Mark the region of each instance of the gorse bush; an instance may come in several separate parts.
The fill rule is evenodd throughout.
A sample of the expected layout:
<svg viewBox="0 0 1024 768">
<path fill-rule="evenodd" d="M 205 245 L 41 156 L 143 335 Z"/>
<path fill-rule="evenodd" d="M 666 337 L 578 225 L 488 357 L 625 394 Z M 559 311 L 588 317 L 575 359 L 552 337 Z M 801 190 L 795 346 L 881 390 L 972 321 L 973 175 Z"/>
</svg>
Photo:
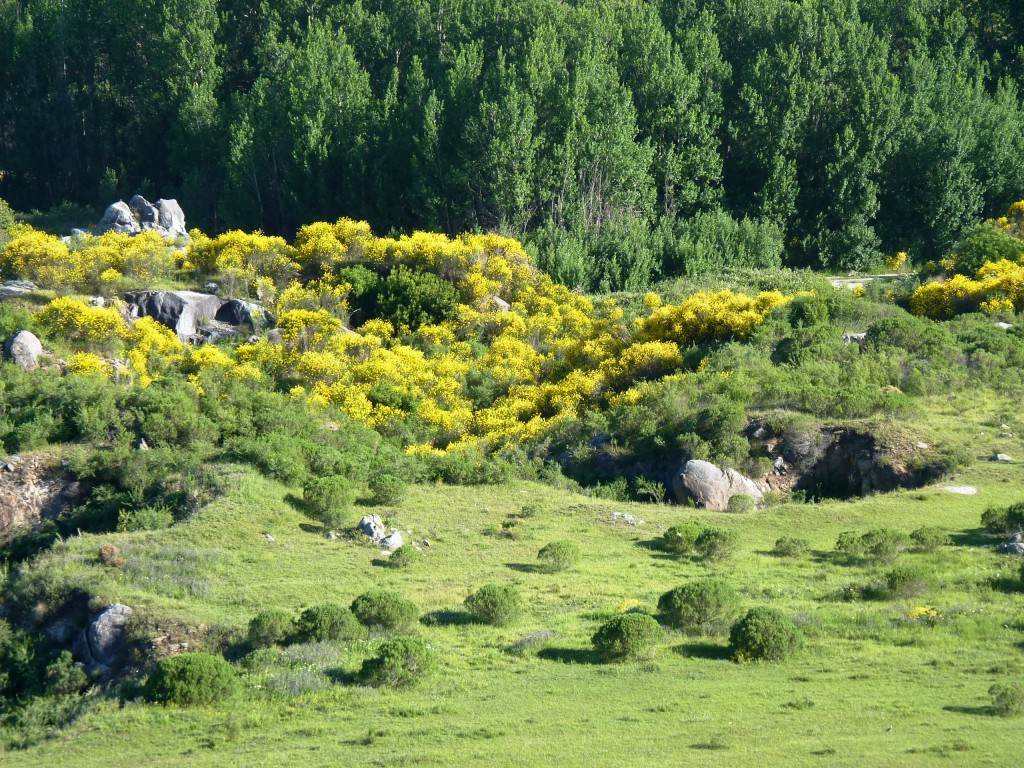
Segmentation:
<svg viewBox="0 0 1024 768">
<path fill-rule="evenodd" d="M 794 537 L 782 537 L 776 540 L 772 553 L 778 557 L 798 557 L 806 554 L 809 550 L 809 544 L 805 539 Z"/>
<path fill-rule="evenodd" d="M 493 583 L 484 585 L 466 599 L 465 604 L 467 610 L 474 621 L 495 626 L 506 626 L 515 622 L 521 614 L 521 598 L 518 590 L 514 585 Z"/>
<path fill-rule="evenodd" d="M 359 673 L 359 679 L 363 684 L 378 687 L 407 687 L 415 684 L 432 674 L 437 669 L 437 663 L 433 653 L 422 639 L 414 637 L 399 637 L 388 640 L 381 645 L 375 656 L 364 661 Z"/>
<path fill-rule="evenodd" d="M 1024 684 L 1016 682 L 998 683 L 992 685 L 988 692 L 992 699 L 992 710 L 994 714 L 1006 717 L 1018 715 L 1024 712 Z"/>
<path fill-rule="evenodd" d="M 161 659 L 145 684 L 146 698 L 152 702 L 182 706 L 210 705 L 224 701 L 238 693 L 241 687 L 237 674 L 232 666 L 221 657 L 203 653 L 188 653 Z"/>
<path fill-rule="evenodd" d="M 706 634 L 717 634 L 726 630 L 731 624 L 739 610 L 739 597 L 733 588 L 725 581 L 711 578 L 695 580 L 669 591 L 662 595 L 658 603 L 658 609 L 666 623 L 678 629 Z"/>
<path fill-rule="evenodd" d="M 256 649 L 285 644 L 295 631 L 295 622 L 292 614 L 281 609 L 269 609 L 259 613 L 251 619 L 248 627 L 247 638 L 250 646 Z"/>
<path fill-rule="evenodd" d="M 781 661 L 788 657 L 800 646 L 800 636 L 797 628 L 789 617 L 775 609 L 767 607 L 758 607 L 749 610 L 745 616 L 733 625 L 730 632 L 730 648 L 733 659 L 737 661 Z"/>
<path fill-rule="evenodd" d="M 732 556 L 739 544 L 739 534 L 735 530 L 712 527 L 706 527 L 697 537 L 694 543 L 694 550 L 705 561 L 719 561 Z"/>
<path fill-rule="evenodd" d="M 921 552 L 933 552 L 950 543 L 950 537 L 943 529 L 935 527 L 926 526 L 915 530 L 911 532 L 910 537 L 915 550 Z"/>
<path fill-rule="evenodd" d="M 340 528 L 351 517 L 355 496 L 354 488 L 347 478 L 339 476 L 328 476 L 308 479 L 303 488 L 304 498 L 314 512 L 328 528 Z"/>
<path fill-rule="evenodd" d="M 351 606 L 352 613 L 360 623 L 368 627 L 374 627 L 390 630 L 405 630 L 418 619 L 420 611 L 416 604 L 391 591 L 383 589 L 373 589 L 355 598 Z"/>
<path fill-rule="evenodd" d="M 706 526 L 696 521 L 688 521 L 688 522 L 671 526 L 664 533 L 657 543 L 658 548 L 664 551 L 679 555 L 687 555 L 692 552 L 697 539 Z"/>
<path fill-rule="evenodd" d="M 751 496 L 746 494 L 735 494 L 728 499 L 727 511 L 731 513 L 749 513 L 755 511 L 756 507 L 755 499 Z"/>
<path fill-rule="evenodd" d="M 410 544 L 404 544 L 392 552 L 383 562 L 386 567 L 393 568 L 408 568 L 417 562 L 421 557 L 414 546 Z"/>
<path fill-rule="evenodd" d="M 408 485 L 405 480 L 395 475 L 381 472 L 370 479 L 369 486 L 374 502 L 380 505 L 396 505 L 401 503 L 408 494 Z"/>
<path fill-rule="evenodd" d="M 538 554 L 541 569 L 549 573 L 558 573 L 569 569 L 575 566 L 581 558 L 581 551 L 578 545 L 571 541 L 565 540 L 551 542 L 543 547 Z"/>
<path fill-rule="evenodd" d="M 928 590 L 930 585 L 928 577 L 925 571 L 919 567 L 905 564 L 897 566 L 887 573 L 885 579 L 885 584 L 888 595 L 894 598 L 906 598 L 919 596 Z"/>
<path fill-rule="evenodd" d="M 981 523 L 991 533 L 1008 535 L 1014 533 L 1024 531 L 1024 502 L 1018 502 L 1007 507 L 992 507 L 985 510 L 981 517 Z"/>
<path fill-rule="evenodd" d="M 855 561 L 864 559 L 879 563 L 890 563 L 900 554 L 910 548 L 912 542 L 909 536 L 900 532 L 886 528 L 878 528 L 862 534 L 852 531 L 847 531 L 840 534 L 835 547 L 835 554 L 849 561 Z"/>
<path fill-rule="evenodd" d="M 661 628 L 651 616 L 641 613 L 626 613 L 614 617 L 602 625 L 592 637 L 592 643 L 597 653 L 608 658 L 635 658 L 647 656 L 662 637 Z"/>
<path fill-rule="evenodd" d="M 295 623 L 295 632 L 293 638 L 296 642 L 349 642 L 365 638 L 366 630 L 349 608 L 334 604 L 324 604 L 311 607 L 303 611 Z"/>
</svg>

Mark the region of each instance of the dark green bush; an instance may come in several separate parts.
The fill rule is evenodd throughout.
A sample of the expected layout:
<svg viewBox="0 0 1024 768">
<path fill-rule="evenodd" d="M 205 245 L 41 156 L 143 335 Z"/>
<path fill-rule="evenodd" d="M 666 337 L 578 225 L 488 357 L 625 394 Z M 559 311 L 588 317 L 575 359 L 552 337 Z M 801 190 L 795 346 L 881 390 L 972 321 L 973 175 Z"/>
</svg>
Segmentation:
<svg viewBox="0 0 1024 768">
<path fill-rule="evenodd" d="M 458 290 L 449 282 L 429 273 L 399 265 L 385 278 L 377 283 L 367 295 L 371 300 L 365 304 L 379 316 L 390 321 L 397 328 L 404 325 L 415 331 L 420 325 L 442 322 L 453 318 L 460 299 Z"/>
<path fill-rule="evenodd" d="M 549 573 L 558 573 L 569 569 L 576 565 L 581 558 L 581 550 L 574 542 L 566 540 L 561 540 L 548 543 L 539 551 L 538 556 L 542 569 Z"/>
<path fill-rule="evenodd" d="M 233 667 L 221 657 L 203 653 L 188 653 L 162 659 L 148 678 L 145 687 L 146 698 L 152 702 L 182 706 L 208 705 L 228 699 L 240 690 L 240 683 Z"/>
<path fill-rule="evenodd" d="M 592 637 L 592 644 L 598 653 L 608 658 L 634 658 L 647 656 L 662 636 L 661 628 L 651 616 L 641 613 L 625 613 L 614 617 L 602 625 Z"/>
<path fill-rule="evenodd" d="M 364 638 L 367 631 L 349 609 L 336 604 L 322 604 L 305 609 L 296 622 L 294 641 L 299 642 L 319 642 L 323 641 L 348 642 Z"/>
<path fill-rule="evenodd" d="M 388 630 L 405 630 L 418 619 L 420 612 L 417 605 L 394 592 L 383 589 L 373 589 L 359 596 L 352 602 L 351 611 L 360 623 L 368 627 L 377 627 Z"/>
<path fill-rule="evenodd" d="M 775 543 L 773 554 L 778 557 L 798 557 L 806 554 L 809 550 L 809 544 L 805 539 L 793 537 L 780 537 Z"/>
<path fill-rule="evenodd" d="M 1002 231 L 992 223 L 985 222 L 969 228 L 955 245 L 955 271 L 973 278 L 984 263 L 990 261 L 995 263 L 1003 259 L 1015 262 L 1024 255 L 1024 243 L 1020 239 Z"/>
<path fill-rule="evenodd" d="M 999 508 L 993 507 L 986 509 L 981 518 L 982 525 L 990 532 L 998 534 L 1009 534 L 1024 531 L 1024 502 L 1018 502 L 1005 508 Z"/>
<path fill-rule="evenodd" d="M 909 548 L 911 542 L 909 536 L 901 532 L 886 528 L 870 530 L 861 537 L 864 556 L 876 562 L 885 563 L 891 562 L 900 554 Z"/>
<path fill-rule="evenodd" d="M 432 652 L 422 639 L 414 637 L 397 637 L 383 643 L 374 657 L 364 661 L 359 674 L 360 681 L 364 684 L 376 687 L 407 687 L 415 684 L 435 671 L 437 664 Z"/>
<path fill-rule="evenodd" d="M 864 551 L 862 539 L 860 534 L 854 531 L 843 531 L 838 538 L 834 550 L 836 554 L 848 559 L 853 559 L 861 557 Z"/>
<path fill-rule="evenodd" d="M 146 507 L 139 509 L 121 511 L 118 518 L 117 528 L 118 532 L 150 531 L 168 528 L 174 523 L 174 515 L 165 507 L 160 506 L 156 507 Z"/>
<path fill-rule="evenodd" d="M 355 498 L 355 491 L 348 479 L 341 476 L 316 477 L 307 480 L 303 489 L 304 500 L 310 505 L 314 514 L 318 516 L 328 528 L 340 528 L 344 526 L 351 514 Z"/>
<path fill-rule="evenodd" d="M 692 520 L 669 527 L 657 543 L 658 548 L 664 551 L 679 555 L 688 555 L 693 551 L 695 543 L 705 526 L 697 521 Z"/>
<path fill-rule="evenodd" d="M 372 494 L 374 503 L 381 505 L 396 505 L 404 501 L 408 491 L 408 484 L 401 478 L 389 473 L 381 473 L 371 478 L 369 482 L 369 488 Z"/>
<path fill-rule="evenodd" d="M 473 620 L 478 623 L 489 624 L 495 626 L 506 626 L 517 620 L 521 612 L 521 598 L 518 590 L 514 585 L 490 583 L 483 586 L 465 599 L 465 605 Z"/>
<path fill-rule="evenodd" d="M 71 652 L 64 649 L 60 654 L 57 659 L 47 666 L 45 674 L 46 683 L 45 684 L 46 690 L 50 695 L 65 696 L 79 693 L 87 687 L 89 680 L 84 670 L 79 666 L 75 666 Z"/>
<path fill-rule="evenodd" d="M 735 530 L 712 527 L 706 527 L 698 536 L 694 544 L 694 549 L 701 558 L 708 561 L 715 561 L 725 559 L 733 555 L 738 545 L 739 535 Z"/>
<path fill-rule="evenodd" d="M 755 511 L 756 507 L 756 501 L 752 496 L 745 494 L 737 494 L 729 498 L 727 507 L 727 511 L 731 513 L 749 513 Z"/>
<path fill-rule="evenodd" d="M 1024 712 L 1024 684 L 1017 682 L 1010 683 L 998 683 L 991 686 L 988 693 L 992 698 L 992 712 L 1000 716 L 1013 716 Z"/>
<path fill-rule="evenodd" d="M 735 618 L 739 610 L 739 597 L 733 588 L 726 582 L 720 579 L 709 578 L 695 580 L 667 592 L 659 598 L 658 609 L 666 623 L 678 629 L 706 634 L 717 634 L 725 631 Z"/>
<path fill-rule="evenodd" d="M 894 568 L 885 575 L 886 589 L 889 596 L 893 598 L 907 598 L 917 596 L 927 591 L 929 587 L 929 580 L 925 572 L 917 566 L 904 564 Z"/>
<path fill-rule="evenodd" d="M 730 634 L 730 648 L 734 661 L 781 661 L 792 654 L 800 645 L 800 636 L 797 628 L 789 617 L 777 610 L 767 607 L 757 607 L 748 611 L 746 615 L 733 625 Z"/>
<path fill-rule="evenodd" d="M 259 613 L 250 620 L 247 637 L 251 647 L 258 649 L 284 644 L 295 630 L 295 622 L 292 614 L 281 609 L 269 609 Z"/>
<path fill-rule="evenodd" d="M 392 552 L 383 562 L 386 567 L 395 568 L 406 568 L 411 566 L 420 559 L 419 554 L 414 546 L 410 544 L 404 544 Z"/>
<path fill-rule="evenodd" d="M 910 535 L 915 550 L 921 552 L 933 552 L 950 543 L 950 537 L 945 531 L 937 527 L 928 527 L 927 526 L 915 530 Z"/>
</svg>

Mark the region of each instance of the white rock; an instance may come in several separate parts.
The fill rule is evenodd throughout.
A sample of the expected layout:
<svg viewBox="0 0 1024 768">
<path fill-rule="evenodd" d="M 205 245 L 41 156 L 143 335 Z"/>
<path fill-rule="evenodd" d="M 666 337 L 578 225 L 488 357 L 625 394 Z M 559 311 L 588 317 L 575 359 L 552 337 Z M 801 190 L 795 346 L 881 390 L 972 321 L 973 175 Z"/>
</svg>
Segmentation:
<svg viewBox="0 0 1024 768">
<path fill-rule="evenodd" d="M 940 489 L 951 493 L 962 495 L 973 495 L 977 494 L 977 488 L 973 486 L 941 486 Z"/>
</svg>

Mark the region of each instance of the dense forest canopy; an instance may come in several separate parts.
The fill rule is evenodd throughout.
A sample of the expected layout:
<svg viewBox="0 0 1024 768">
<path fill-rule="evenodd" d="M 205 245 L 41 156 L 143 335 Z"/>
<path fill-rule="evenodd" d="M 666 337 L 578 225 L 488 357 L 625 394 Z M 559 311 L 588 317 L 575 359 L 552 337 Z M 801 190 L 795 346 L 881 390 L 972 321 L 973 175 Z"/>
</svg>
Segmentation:
<svg viewBox="0 0 1024 768">
<path fill-rule="evenodd" d="M 181 199 L 192 223 L 212 232 L 238 227 L 288 235 L 307 222 L 345 215 L 368 220 L 377 231 L 495 231 L 521 237 L 555 278 L 588 289 L 639 288 L 658 276 L 706 271 L 712 264 L 813 266 L 841 270 L 878 266 L 884 256 L 903 250 L 920 262 L 946 255 L 969 224 L 1004 211 L 1024 191 L 1024 117 L 1020 91 L 1024 27 L 1014 19 L 1014 0 L 579 0 L 279 0 L 0 0 L 0 194 L 17 209 L 46 208 L 66 200 L 99 207 L 137 192 Z"/>
</svg>

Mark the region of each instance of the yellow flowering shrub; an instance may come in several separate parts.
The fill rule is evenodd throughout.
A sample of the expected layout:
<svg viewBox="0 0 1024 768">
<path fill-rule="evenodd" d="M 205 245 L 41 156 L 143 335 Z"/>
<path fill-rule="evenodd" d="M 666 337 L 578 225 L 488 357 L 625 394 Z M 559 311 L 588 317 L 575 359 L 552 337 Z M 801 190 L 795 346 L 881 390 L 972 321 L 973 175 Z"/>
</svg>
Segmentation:
<svg viewBox="0 0 1024 768">
<path fill-rule="evenodd" d="M 642 341 L 673 341 L 683 347 L 749 336 L 757 325 L 761 324 L 772 310 L 787 303 L 791 299 L 777 291 L 763 292 L 756 297 L 751 297 L 728 290 L 713 292 L 700 292 L 688 298 L 680 305 L 666 305 L 654 309 L 650 316 L 638 319 L 635 324 L 635 338 Z"/>
<path fill-rule="evenodd" d="M 234 229 L 215 238 L 210 238 L 197 232 L 190 243 L 183 266 L 202 274 L 217 275 L 227 296 L 248 295 L 257 290 L 259 278 L 269 278 L 277 287 L 286 285 L 298 274 L 300 267 L 295 249 L 287 244 L 283 238 L 267 236 L 261 232 L 247 233 Z"/>
<path fill-rule="evenodd" d="M 77 352 L 68 361 L 68 369 L 69 373 L 79 375 L 96 375 L 105 378 L 109 378 L 112 372 L 109 363 L 103 358 L 96 354 L 85 352 Z"/>
<path fill-rule="evenodd" d="M 979 269 L 976 280 L 959 274 L 943 280 L 930 282 L 917 288 L 911 296 L 910 307 L 912 313 L 934 319 L 948 319 L 958 314 L 980 310 L 992 314 L 1024 310 L 1024 265 L 1004 259 L 997 262 L 987 262 Z"/>
<path fill-rule="evenodd" d="M 89 344 L 109 344 L 116 343 L 128 334 L 128 325 L 115 307 L 91 307 L 79 300 L 67 297 L 59 297 L 50 302 L 38 315 L 38 321 L 54 335 L 67 340 Z"/>
</svg>

